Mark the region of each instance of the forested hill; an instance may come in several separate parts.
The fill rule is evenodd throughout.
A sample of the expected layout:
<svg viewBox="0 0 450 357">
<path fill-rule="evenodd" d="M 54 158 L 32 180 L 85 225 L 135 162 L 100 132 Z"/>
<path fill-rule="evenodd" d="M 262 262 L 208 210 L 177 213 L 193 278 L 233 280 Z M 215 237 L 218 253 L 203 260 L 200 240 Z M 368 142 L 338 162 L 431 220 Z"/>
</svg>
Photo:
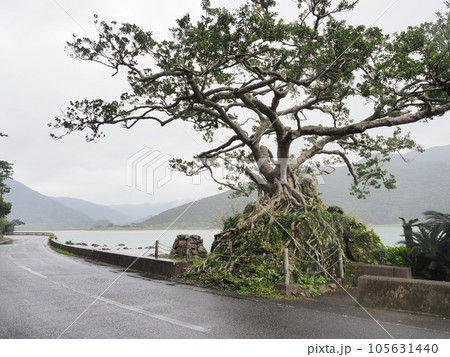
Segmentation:
<svg viewBox="0 0 450 357">
<path fill-rule="evenodd" d="M 11 191 L 5 195 L 5 201 L 13 203 L 11 212 L 8 216 L 8 219 L 20 219 L 27 224 L 24 226 L 18 226 L 17 230 L 25 229 L 72 228 L 81 228 L 89 226 L 95 221 L 81 212 L 57 202 L 49 197 L 41 194 L 35 191 L 23 184 L 17 181 L 8 179 L 5 183 L 11 188 Z"/>
<path fill-rule="evenodd" d="M 24 226 L 18 226 L 16 230 L 21 230 L 72 229 L 83 229 L 95 226 L 102 226 L 130 224 L 137 220 L 143 220 L 166 209 L 176 206 L 176 202 L 151 203 L 110 206 L 101 205 L 78 199 L 66 197 L 48 197 L 38 192 L 15 180 L 8 179 L 5 183 L 11 188 L 11 191 L 5 195 L 5 202 L 12 202 L 12 210 L 7 219 L 20 219 L 27 224 Z"/>
<path fill-rule="evenodd" d="M 434 210 L 450 213 L 450 145 L 428 149 L 424 153 L 412 152 L 404 155 L 405 163 L 399 155 L 392 155 L 392 161 L 385 166 L 397 178 L 397 189 L 387 191 L 386 189 L 372 190 L 371 196 L 364 200 L 360 200 L 353 196 L 349 195 L 349 188 L 351 184 L 351 180 L 345 168 L 340 168 L 331 175 L 323 177 L 325 184 L 319 186 L 319 190 L 323 193 L 322 198 L 327 205 L 339 205 L 349 214 L 359 218 L 367 223 L 380 224 L 400 223 L 399 216 L 407 219 L 420 218 L 422 213 L 427 210 Z"/>
<path fill-rule="evenodd" d="M 122 213 L 107 206 L 95 204 L 84 200 L 67 197 L 52 197 L 52 199 L 59 203 L 63 204 L 63 205 L 81 212 L 86 215 L 91 219 L 95 221 L 108 221 L 114 224 L 127 224 L 131 222 L 132 218 Z"/>
<path fill-rule="evenodd" d="M 143 226 L 154 229 L 166 229 L 170 224 L 172 228 L 186 229 L 189 228 L 213 228 L 220 229 L 222 226 L 222 218 L 228 216 L 241 212 L 249 202 L 254 201 L 252 198 L 241 197 L 229 199 L 230 190 L 216 195 L 188 203 L 175 208 L 170 209 L 150 218 L 142 223 Z"/>
</svg>

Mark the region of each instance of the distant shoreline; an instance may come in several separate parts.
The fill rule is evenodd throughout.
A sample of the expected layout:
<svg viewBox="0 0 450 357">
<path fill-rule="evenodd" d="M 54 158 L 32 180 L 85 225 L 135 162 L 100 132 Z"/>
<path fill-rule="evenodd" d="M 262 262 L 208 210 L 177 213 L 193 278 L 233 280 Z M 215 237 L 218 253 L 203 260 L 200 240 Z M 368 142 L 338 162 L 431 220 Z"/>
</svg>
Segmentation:
<svg viewBox="0 0 450 357">
<path fill-rule="evenodd" d="M 221 227 L 204 227 L 200 226 L 194 227 L 175 227 L 167 228 L 163 226 L 159 227 L 122 227 L 118 226 L 116 227 L 112 227 L 92 228 L 88 227 L 70 228 L 33 228 L 27 229 L 17 230 L 17 232 L 29 232 L 42 231 L 42 232 L 55 230 L 56 231 L 157 231 L 166 230 L 170 231 L 189 230 L 221 230 Z M 401 227 L 401 224 L 389 223 L 384 224 L 366 224 L 368 228 L 379 227 Z"/>
<path fill-rule="evenodd" d="M 158 231 L 165 230 L 169 231 L 190 230 L 221 230 L 221 228 L 215 227 L 172 227 L 168 229 L 163 227 L 157 228 L 158 227 L 146 228 L 135 228 L 125 227 L 123 228 L 100 228 L 96 229 L 90 228 L 34 228 L 18 230 L 16 231 L 17 233 L 24 232 L 36 232 L 59 231 L 88 231 L 86 232 L 93 231 L 106 231 L 104 232 L 111 231 Z"/>
</svg>

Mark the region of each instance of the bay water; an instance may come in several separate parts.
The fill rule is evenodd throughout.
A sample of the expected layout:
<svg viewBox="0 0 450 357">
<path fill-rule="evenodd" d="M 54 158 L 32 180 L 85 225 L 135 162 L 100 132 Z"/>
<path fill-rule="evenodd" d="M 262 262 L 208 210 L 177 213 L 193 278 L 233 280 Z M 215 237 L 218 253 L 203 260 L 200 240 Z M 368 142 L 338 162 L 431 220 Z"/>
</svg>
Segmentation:
<svg viewBox="0 0 450 357">
<path fill-rule="evenodd" d="M 118 231 L 110 230 L 101 231 L 93 230 L 74 230 L 52 231 L 58 237 L 61 242 L 71 241 L 74 243 L 85 243 L 89 245 L 96 244 L 112 247 L 123 244 L 130 248 L 153 246 L 158 239 L 163 252 L 168 254 L 178 234 L 197 234 L 203 239 L 205 247 L 209 252 L 214 239 L 214 235 L 220 232 L 219 230 L 186 230 L 116 230 Z M 388 246 L 395 246 L 399 241 L 403 240 L 403 230 L 401 225 L 369 225 L 379 236 L 382 242 Z"/>
<path fill-rule="evenodd" d="M 122 243 L 129 248 L 133 248 L 153 246 L 158 239 L 160 246 L 160 250 L 162 254 L 168 254 L 178 234 L 199 235 L 203 240 L 204 246 L 209 252 L 215 235 L 221 231 L 217 230 L 189 230 L 184 230 L 103 230 L 74 230 L 52 231 L 58 238 L 62 242 L 70 241 L 74 243 L 85 243 L 89 245 L 95 244 L 106 245 L 109 247 L 114 247 Z"/>
<path fill-rule="evenodd" d="M 390 224 L 392 225 L 369 225 L 368 227 L 373 229 L 380 238 L 384 245 L 392 247 L 398 245 L 399 242 L 404 241 L 402 225 Z"/>
</svg>

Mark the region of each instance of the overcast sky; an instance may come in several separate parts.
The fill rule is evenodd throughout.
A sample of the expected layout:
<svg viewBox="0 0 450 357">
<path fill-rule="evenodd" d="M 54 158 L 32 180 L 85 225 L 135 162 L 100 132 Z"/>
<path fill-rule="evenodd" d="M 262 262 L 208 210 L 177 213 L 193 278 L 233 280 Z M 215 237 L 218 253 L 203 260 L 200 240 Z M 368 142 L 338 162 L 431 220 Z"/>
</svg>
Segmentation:
<svg viewBox="0 0 450 357">
<path fill-rule="evenodd" d="M 151 194 L 127 186 L 127 159 L 146 147 L 175 157 L 181 154 L 186 158 L 204 149 L 200 136 L 177 124 L 162 128 L 155 124 L 142 124 L 132 130 L 110 127 L 105 130 L 107 137 L 96 143 L 86 143 L 83 133 L 75 133 L 58 141 L 52 140 L 47 125 L 71 100 L 89 98 L 113 99 L 127 88 L 121 76 L 111 77 L 111 71 L 97 64 L 76 61 L 66 56 L 64 46 L 74 33 L 80 36 L 95 35 L 96 31 L 93 25 L 93 14 L 98 14 L 101 19 L 135 23 L 161 38 L 168 36 L 167 29 L 174 26 L 176 19 L 189 12 L 195 17 L 201 13 L 201 0 L 169 0 L 165 1 L 143 0 L 112 1 L 100 0 L 81 1 L 69 0 L 15 0 L 2 3 L 0 15 L 0 131 L 10 136 L 0 139 L 0 159 L 14 163 L 15 179 L 45 195 L 75 197 L 102 204 L 136 203 L 194 199 L 218 193 L 216 185 L 204 178 L 195 183 L 179 174 L 172 174 L 171 180 Z M 404 30 L 408 25 L 417 25 L 425 21 L 433 21 L 437 11 L 445 12 L 444 0 L 361 0 L 355 12 L 346 15 L 350 23 L 381 27 L 388 33 Z M 415 124 L 410 127 L 414 138 L 425 147 L 449 145 L 450 121 L 448 115 L 427 124 Z M 279 0 L 281 14 L 291 14 L 293 4 L 290 0 Z M 213 0 L 212 5 L 234 7 L 243 1 Z M 161 180 L 165 174 L 163 170 L 156 179 Z"/>
</svg>

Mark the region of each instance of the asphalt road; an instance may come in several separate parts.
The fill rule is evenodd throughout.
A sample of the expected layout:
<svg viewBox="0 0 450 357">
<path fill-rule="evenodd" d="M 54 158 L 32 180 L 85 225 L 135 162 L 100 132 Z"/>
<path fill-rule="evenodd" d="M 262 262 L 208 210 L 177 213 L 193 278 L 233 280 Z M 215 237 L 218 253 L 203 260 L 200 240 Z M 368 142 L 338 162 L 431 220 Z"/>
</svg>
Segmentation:
<svg viewBox="0 0 450 357">
<path fill-rule="evenodd" d="M 334 292 L 313 300 L 269 299 L 250 298 L 176 282 L 146 277 L 134 272 L 123 273 L 122 269 L 56 253 L 48 246 L 46 237 L 33 236 L 15 237 L 13 244 L 0 245 L 0 338 L 132 338 L 264 338 L 353 338 L 450 338 L 450 322 L 444 319 L 376 310 L 369 310 L 375 321 L 344 292 Z"/>
</svg>

